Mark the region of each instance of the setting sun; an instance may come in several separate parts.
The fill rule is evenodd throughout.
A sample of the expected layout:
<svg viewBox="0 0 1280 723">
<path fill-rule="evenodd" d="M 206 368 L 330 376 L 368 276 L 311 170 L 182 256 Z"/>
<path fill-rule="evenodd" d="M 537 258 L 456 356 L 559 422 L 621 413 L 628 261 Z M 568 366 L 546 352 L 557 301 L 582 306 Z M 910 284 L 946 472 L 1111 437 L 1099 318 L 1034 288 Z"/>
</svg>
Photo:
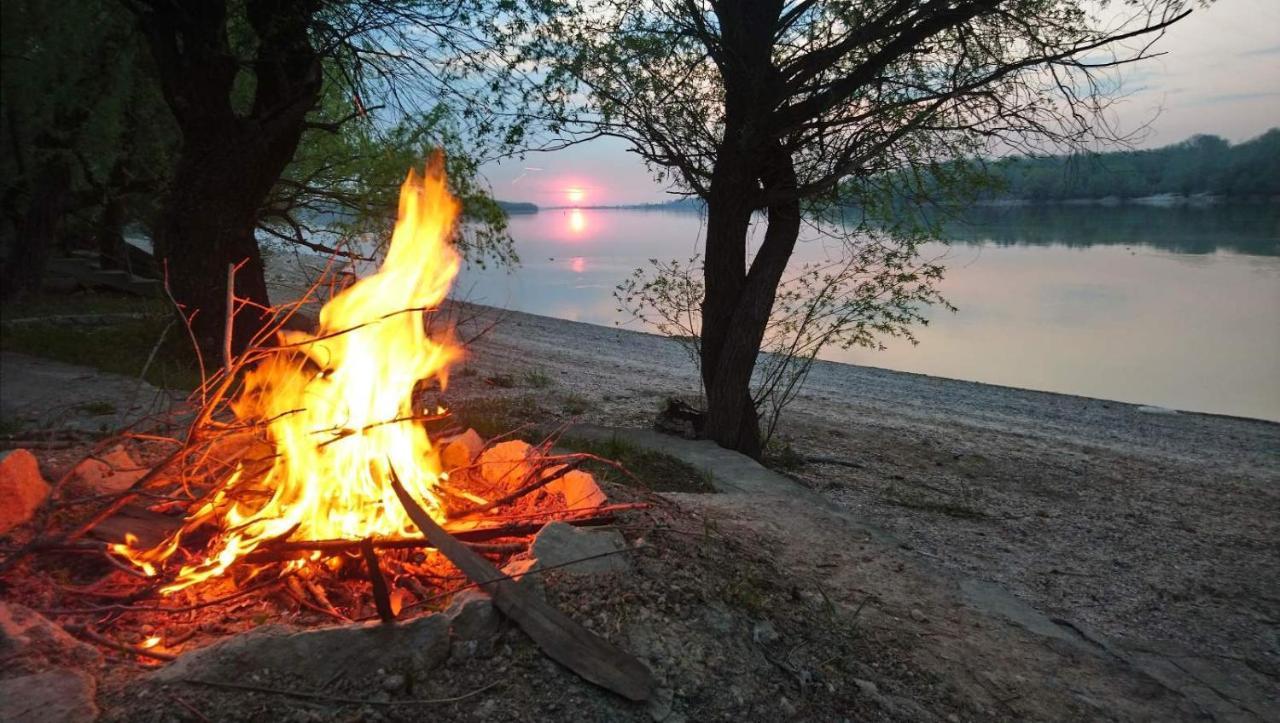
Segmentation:
<svg viewBox="0 0 1280 723">
<path fill-rule="evenodd" d="M 583 189 L 578 187 L 568 187 L 565 192 L 567 200 L 571 203 L 580 203 L 585 197 L 585 193 Z"/>
</svg>

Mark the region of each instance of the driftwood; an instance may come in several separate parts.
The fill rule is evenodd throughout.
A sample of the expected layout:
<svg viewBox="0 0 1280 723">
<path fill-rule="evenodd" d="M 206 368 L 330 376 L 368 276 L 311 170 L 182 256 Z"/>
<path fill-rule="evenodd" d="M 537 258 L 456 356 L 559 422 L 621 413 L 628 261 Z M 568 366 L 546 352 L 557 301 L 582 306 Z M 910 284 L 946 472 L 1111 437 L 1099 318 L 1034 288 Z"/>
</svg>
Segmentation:
<svg viewBox="0 0 1280 723">
<path fill-rule="evenodd" d="M 452 536 L 432 520 L 403 487 L 394 470 L 390 469 L 391 484 L 407 514 L 424 535 L 469 578 L 488 592 L 499 610 L 521 627 L 547 655 L 589 681 L 634 701 L 649 700 L 653 690 L 653 675 L 643 663 L 575 622 L 515 581 L 505 577 L 489 562 Z"/>
</svg>

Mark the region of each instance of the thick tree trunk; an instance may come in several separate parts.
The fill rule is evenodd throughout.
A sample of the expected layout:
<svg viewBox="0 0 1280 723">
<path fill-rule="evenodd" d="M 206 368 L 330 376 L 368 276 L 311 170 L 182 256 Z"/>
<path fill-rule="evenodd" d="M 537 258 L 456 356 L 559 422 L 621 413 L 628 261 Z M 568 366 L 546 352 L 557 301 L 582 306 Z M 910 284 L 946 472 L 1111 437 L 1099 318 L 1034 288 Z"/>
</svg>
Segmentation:
<svg viewBox="0 0 1280 723">
<path fill-rule="evenodd" d="M 190 321 L 200 346 L 216 360 L 223 347 L 228 267 L 237 264 L 234 295 L 247 302 L 235 316 L 232 352 L 241 353 L 267 320 L 260 309 L 269 306 L 261 255 L 254 234 L 258 211 L 295 153 L 305 125 L 306 116 L 319 100 L 321 77 L 319 58 L 311 43 L 311 23 L 321 4 L 315 0 L 248 0 L 240 7 L 258 42 L 250 66 L 255 84 L 251 108 L 244 113 L 232 102 L 236 79 L 245 64 L 233 54 L 228 32 L 231 19 L 226 0 L 175 0 L 139 7 L 139 21 L 155 59 L 166 98 L 184 138 L 170 189 L 156 228 L 156 254 L 163 259 L 170 289 Z"/>
<path fill-rule="evenodd" d="M 200 345 L 206 353 L 221 353 L 226 312 L 226 281 L 229 265 L 239 266 L 235 274 L 235 296 L 246 301 L 235 316 L 232 351 L 242 352 L 268 319 L 261 309 L 269 305 L 262 258 L 255 235 L 258 211 L 294 153 L 302 128 L 300 115 L 296 129 L 282 136 L 268 137 L 250 121 L 237 121 L 228 127 L 190 134 L 184 141 L 180 157 L 157 228 L 156 248 L 164 263 L 170 288 L 190 322 Z"/>
<path fill-rule="evenodd" d="M 768 205 L 768 225 L 761 245 L 748 272 L 743 272 L 751 210 L 734 203 L 733 198 L 748 198 L 759 192 L 756 179 L 740 190 L 748 193 L 730 194 L 718 198 L 714 191 L 708 205 L 708 229 L 704 303 L 702 371 L 708 406 L 704 435 L 719 444 L 759 459 L 762 452 L 758 416 L 750 391 L 752 374 L 776 296 L 777 288 L 798 237 L 801 222 L 799 202 L 784 192 L 795 185 L 793 162 L 780 145 L 775 144 L 765 155 L 767 164 L 759 175 L 766 199 L 773 193 L 782 197 Z"/>
</svg>

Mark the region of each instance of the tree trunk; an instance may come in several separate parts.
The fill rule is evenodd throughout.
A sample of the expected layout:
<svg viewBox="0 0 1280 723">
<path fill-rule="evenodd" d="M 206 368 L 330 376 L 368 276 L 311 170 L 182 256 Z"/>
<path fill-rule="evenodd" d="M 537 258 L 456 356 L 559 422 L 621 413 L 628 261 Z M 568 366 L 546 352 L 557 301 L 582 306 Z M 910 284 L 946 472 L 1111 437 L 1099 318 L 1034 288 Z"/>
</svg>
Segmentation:
<svg viewBox="0 0 1280 723">
<path fill-rule="evenodd" d="M 70 201 L 71 177 L 69 163 L 59 155 L 50 158 L 38 167 L 27 207 L 19 221 L 12 247 L 6 260 L 3 276 L 3 294 L 6 299 L 17 299 L 40 291 L 50 251 L 58 241 L 58 232 Z"/>
<path fill-rule="evenodd" d="M 784 192 L 795 187 L 795 174 L 791 158 L 776 142 L 764 156 L 767 162 L 760 174 L 765 198 L 782 196 L 768 205 L 768 223 L 764 238 L 748 272 L 743 272 L 751 210 L 733 202 L 734 198 L 750 198 L 744 193 L 720 197 L 713 191 L 708 202 L 708 226 L 702 332 L 703 336 L 702 370 L 708 405 L 704 435 L 721 445 L 759 459 L 763 451 L 756 408 L 750 392 L 751 378 L 776 295 L 777 288 L 798 237 L 801 222 L 799 202 Z M 754 177 L 744 190 L 754 195 L 760 192 Z"/>
<path fill-rule="evenodd" d="M 294 153 L 302 130 L 300 117 L 295 132 L 268 138 L 250 121 L 238 121 L 227 127 L 191 134 L 185 139 L 156 232 L 157 256 L 163 259 L 170 289 L 187 317 L 205 354 L 221 354 L 226 313 L 226 281 L 229 265 L 239 266 L 235 274 L 235 296 L 246 301 L 235 316 L 231 347 L 234 354 L 243 351 L 269 318 L 261 309 L 269 305 L 262 258 L 255 235 L 258 211 Z"/>
<path fill-rule="evenodd" d="M 316 0 L 247 0 L 241 8 L 258 41 L 251 62 L 243 62 L 232 50 L 227 27 L 237 21 L 229 15 L 226 0 L 175 0 L 139 7 L 140 26 L 156 61 L 162 88 L 183 136 L 169 192 L 156 227 L 156 252 L 163 261 L 171 291 L 189 319 L 206 359 L 218 359 L 223 348 L 228 266 L 236 265 L 234 296 L 247 302 L 235 316 L 231 352 L 241 353 L 268 320 L 261 309 L 269 306 L 262 260 L 254 233 L 259 210 L 295 153 L 305 126 L 306 115 L 319 101 L 321 84 L 320 59 L 311 44 L 311 23 L 321 4 Z M 232 101 L 237 77 L 245 66 L 252 69 L 254 88 L 251 108 L 244 113 Z"/>
</svg>

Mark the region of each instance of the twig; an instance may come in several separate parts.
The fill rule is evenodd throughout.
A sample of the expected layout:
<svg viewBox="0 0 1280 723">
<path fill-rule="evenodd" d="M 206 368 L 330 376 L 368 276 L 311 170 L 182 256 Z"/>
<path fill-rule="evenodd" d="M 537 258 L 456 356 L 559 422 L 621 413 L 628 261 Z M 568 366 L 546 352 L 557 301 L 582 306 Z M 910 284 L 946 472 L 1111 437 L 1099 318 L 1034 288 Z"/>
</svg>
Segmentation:
<svg viewBox="0 0 1280 723">
<path fill-rule="evenodd" d="M 305 540 L 281 542 L 264 549 L 259 549 L 245 556 L 244 563 L 255 564 L 274 562 L 308 556 L 312 552 L 328 553 L 334 555 L 357 550 L 363 546 L 364 540 L 331 540 L 309 541 Z M 427 548 L 434 547 L 431 542 L 422 538 L 409 538 L 405 539 L 371 540 L 374 549 L 385 550 Z M 506 553 L 523 551 L 528 545 L 521 543 L 466 543 L 478 552 Z M 510 537 L 519 536 L 514 534 L 495 535 L 493 536 Z"/>
<path fill-rule="evenodd" d="M 226 374 L 230 375 L 233 357 L 232 345 L 232 338 L 234 327 L 235 279 L 236 265 L 229 263 L 227 268 L 226 283 L 226 293 L 222 351 L 223 355 L 223 365 Z"/>
<path fill-rule="evenodd" d="M 188 678 L 181 681 L 186 683 L 219 688 L 278 695 L 349 705 L 381 705 L 385 706 L 446 704 L 461 701 L 484 692 L 494 687 L 501 681 L 497 680 L 462 695 L 445 698 L 400 700 L 390 701 L 350 698 L 305 691 L 299 691 L 212 680 Z"/>
<path fill-rule="evenodd" d="M 509 494 L 482 505 L 471 508 L 458 515 L 453 519 L 460 519 L 472 516 L 479 513 L 505 505 L 545 486 L 551 482 L 563 477 L 586 462 L 587 458 L 581 458 L 564 465 L 551 474 L 539 477 L 532 482 L 526 484 Z M 546 467 L 540 466 L 530 473 L 530 476 L 540 475 Z"/>
<path fill-rule="evenodd" d="M 380 568 L 372 538 L 365 537 L 360 543 L 360 548 L 370 582 L 376 608 L 379 616 L 384 624 L 393 624 L 396 618 L 391 605 L 386 581 Z"/>
<path fill-rule="evenodd" d="M 170 692 L 167 694 L 170 699 L 184 708 L 198 719 L 207 723 L 210 719 L 207 717 L 196 708 L 177 695 Z"/>
<path fill-rule="evenodd" d="M 88 628 L 79 626 L 65 626 L 66 631 L 82 636 L 99 644 L 119 651 L 151 658 L 163 661 L 171 661 L 176 659 L 176 655 L 147 649 L 118 642 L 100 634 Z"/>
</svg>

